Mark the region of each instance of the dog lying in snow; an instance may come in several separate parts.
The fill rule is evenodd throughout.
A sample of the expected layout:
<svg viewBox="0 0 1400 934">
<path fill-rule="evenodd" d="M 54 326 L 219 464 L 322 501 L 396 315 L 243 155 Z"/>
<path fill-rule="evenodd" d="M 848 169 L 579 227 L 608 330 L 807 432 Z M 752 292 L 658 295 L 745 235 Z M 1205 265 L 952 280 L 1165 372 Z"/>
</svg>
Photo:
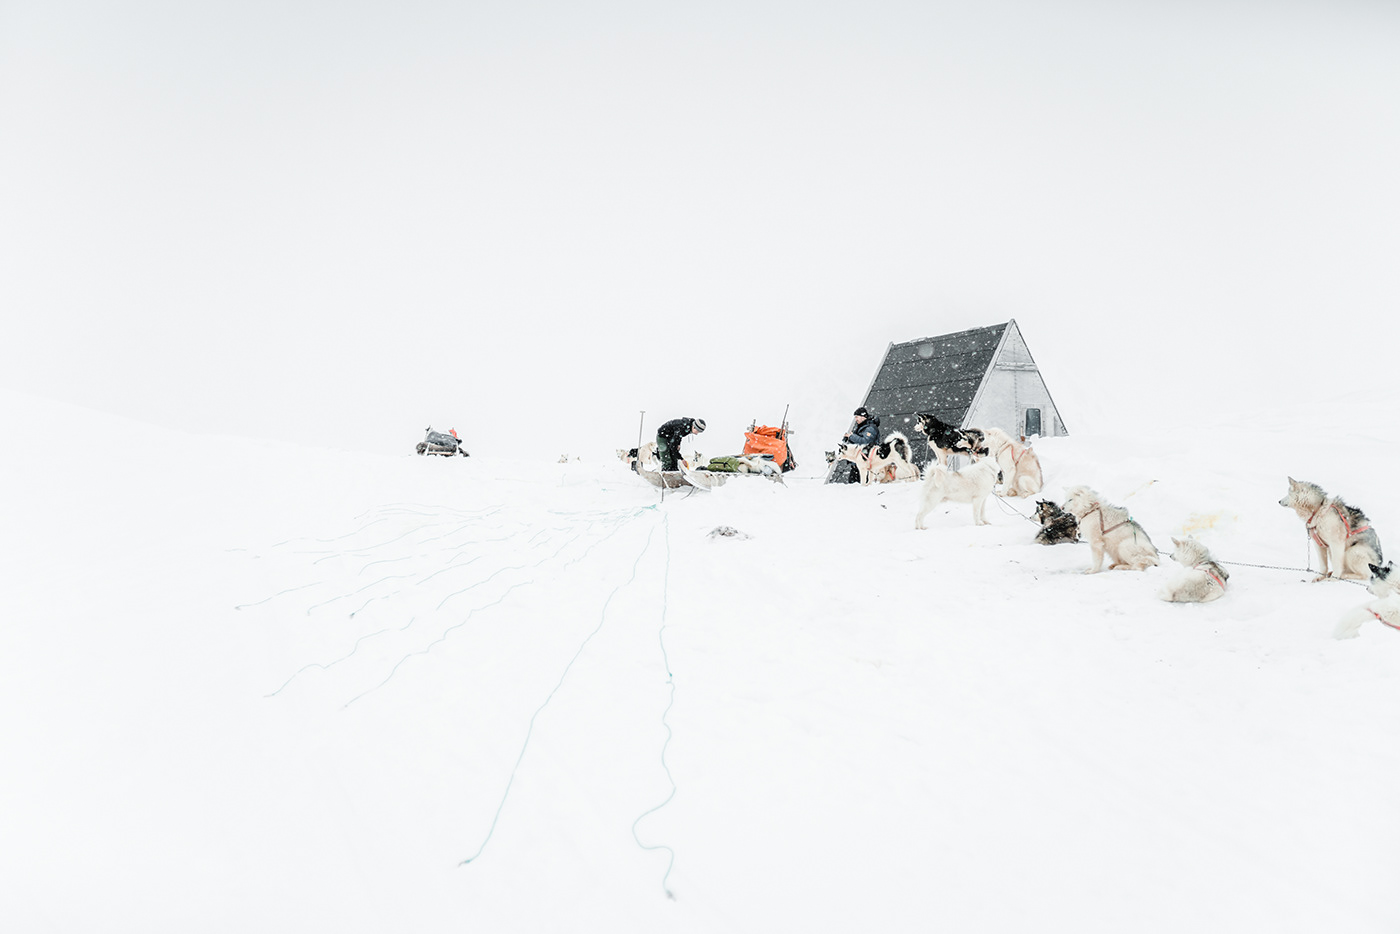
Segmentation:
<svg viewBox="0 0 1400 934">
<path fill-rule="evenodd" d="M 1043 486 L 1043 477 L 1038 457 L 1033 449 L 1012 439 L 1002 429 L 990 428 L 985 430 L 985 446 L 997 463 L 1004 477 L 1005 495 L 1009 497 L 1023 496 L 1030 497 L 1040 492 Z"/>
<path fill-rule="evenodd" d="M 999 470 L 995 462 L 989 458 L 983 458 L 959 470 L 952 470 L 940 463 L 928 464 L 915 521 L 915 529 L 925 529 L 924 519 L 927 514 L 944 501 L 971 503 L 975 525 L 988 525 L 985 515 L 986 500 L 992 493 L 999 476 Z"/>
<path fill-rule="evenodd" d="M 1227 571 L 1213 560 L 1206 546 L 1193 537 L 1182 539 L 1172 538 L 1174 548 L 1170 558 L 1188 569 L 1185 574 L 1165 585 L 1159 593 L 1160 599 L 1169 602 L 1209 602 L 1223 595 L 1229 575 Z"/>
<path fill-rule="evenodd" d="M 1393 564 L 1388 562 L 1384 568 L 1372 564 L 1369 568 L 1372 574 L 1369 589 L 1378 599 L 1356 607 L 1344 614 L 1334 630 L 1334 638 L 1341 639 L 1357 637 L 1362 624 L 1374 619 L 1393 629 L 1400 630 L 1400 580 L 1393 577 Z"/>
<path fill-rule="evenodd" d="M 926 435 L 935 452 L 935 456 L 939 464 L 947 466 L 949 456 L 955 454 L 982 455 L 989 453 L 985 448 L 985 433 L 980 429 L 972 428 L 962 429 L 944 422 L 932 413 L 916 413 L 916 430 Z"/>
<path fill-rule="evenodd" d="M 1118 569 L 1142 570 L 1158 564 L 1157 551 L 1144 531 L 1129 515 L 1126 509 L 1104 502 L 1098 493 L 1084 485 L 1067 488 L 1066 510 L 1077 518 L 1081 536 L 1091 545 L 1092 565 L 1085 573 L 1097 573 L 1102 570 L 1105 555 L 1110 559 L 1109 570 Z"/>
<path fill-rule="evenodd" d="M 1042 526 L 1034 538 L 1037 543 L 1049 545 L 1065 542 L 1073 543 L 1079 540 L 1078 520 L 1072 515 L 1062 510 L 1057 504 L 1047 500 L 1039 500 L 1036 507 L 1035 516 Z"/>
<path fill-rule="evenodd" d="M 1281 506 L 1293 509 L 1303 522 L 1318 552 L 1321 572 L 1317 580 L 1332 578 L 1368 581 L 1371 576 L 1370 568 L 1379 565 L 1383 558 L 1379 538 L 1360 509 L 1349 506 L 1338 497 L 1330 497 L 1316 484 L 1290 479 L 1288 493 L 1279 501 Z"/>
</svg>

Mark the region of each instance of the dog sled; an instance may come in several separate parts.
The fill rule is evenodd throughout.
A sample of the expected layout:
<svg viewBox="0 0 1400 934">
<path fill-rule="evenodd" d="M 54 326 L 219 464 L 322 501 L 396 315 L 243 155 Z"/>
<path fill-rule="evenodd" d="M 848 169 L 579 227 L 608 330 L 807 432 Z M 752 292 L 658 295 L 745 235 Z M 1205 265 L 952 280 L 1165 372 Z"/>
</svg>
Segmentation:
<svg viewBox="0 0 1400 934">
<path fill-rule="evenodd" d="M 436 432 L 429 427 L 426 431 L 426 439 L 416 445 L 416 451 L 417 455 L 430 455 L 452 456 L 460 454 L 465 457 L 469 455 L 461 445 L 461 441 L 454 429 L 450 429 L 449 433 Z"/>
<path fill-rule="evenodd" d="M 728 475 L 700 469 L 685 469 L 673 471 L 655 471 L 637 468 L 636 473 L 657 489 L 673 489 L 690 488 L 708 490 L 724 485 Z"/>
</svg>

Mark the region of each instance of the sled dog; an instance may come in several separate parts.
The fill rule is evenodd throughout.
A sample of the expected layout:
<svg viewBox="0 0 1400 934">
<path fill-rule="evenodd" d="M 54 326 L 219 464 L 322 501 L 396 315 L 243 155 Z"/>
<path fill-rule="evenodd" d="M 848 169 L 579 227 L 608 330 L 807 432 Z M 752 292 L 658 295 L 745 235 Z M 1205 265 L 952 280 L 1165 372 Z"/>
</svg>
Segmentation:
<svg viewBox="0 0 1400 934">
<path fill-rule="evenodd" d="M 1030 497 L 1040 492 L 1043 486 L 1043 478 L 1040 464 L 1036 452 L 1027 445 L 1014 441 L 1002 429 L 988 428 L 985 432 L 985 446 L 996 461 L 1004 477 L 1005 495 L 1009 497 L 1023 496 Z"/>
<path fill-rule="evenodd" d="M 971 455 L 988 453 L 983 444 L 985 437 L 983 430 L 974 428 L 962 429 L 944 422 L 932 413 L 916 413 L 916 430 L 926 435 L 935 452 L 938 463 L 947 466 L 949 456 L 955 454 L 966 454 Z"/>
<path fill-rule="evenodd" d="M 836 457 L 837 461 L 849 461 L 855 464 L 858 470 L 861 485 L 869 484 L 870 465 L 870 458 L 868 453 L 862 445 L 848 442 L 839 442 Z"/>
<path fill-rule="evenodd" d="M 1358 635 L 1361 625 L 1374 619 L 1393 629 L 1400 630 L 1400 577 L 1393 576 L 1393 563 L 1388 563 L 1383 567 L 1370 565 L 1369 569 L 1372 574 L 1369 589 L 1378 599 L 1354 608 L 1342 616 L 1334 631 L 1334 637 L 1338 639 L 1352 638 Z"/>
<path fill-rule="evenodd" d="M 919 470 L 912 462 L 912 452 L 907 437 L 899 432 L 893 432 L 871 450 L 868 460 L 868 478 L 881 482 L 919 480 Z"/>
<path fill-rule="evenodd" d="M 927 514 L 944 501 L 971 503 L 975 525 L 988 525 L 985 515 L 986 500 L 992 493 L 999 476 L 999 471 L 994 461 L 988 458 L 979 460 L 959 470 L 952 470 L 938 463 L 928 465 L 915 522 L 915 529 L 925 529 L 924 520 Z"/>
<path fill-rule="evenodd" d="M 1077 542 L 1079 538 L 1078 521 L 1074 516 L 1062 510 L 1057 504 L 1047 500 L 1038 500 L 1035 515 L 1042 527 L 1034 537 L 1037 543 L 1049 545 L 1064 542 Z"/>
<path fill-rule="evenodd" d="M 1370 566 L 1381 564 L 1383 558 L 1380 540 L 1362 511 L 1348 505 L 1338 497 L 1329 497 L 1318 485 L 1304 481 L 1297 481 L 1290 477 L 1288 493 L 1279 501 L 1281 506 L 1293 509 L 1304 523 L 1318 553 L 1321 573 L 1315 580 L 1330 578 L 1370 580 Z"/>
<path fill-rule="evenodd" d="M 641 469 L 654 471 L 659 469 L 660 463 L 657 454 L 657 447 L 656 442 L 652 441 L 635 448 L 627 449 L 617 449 L 617 456 L 625 462 L 635 471 Z"/>
<path fill-rule="evenodd" d="M 1187 569 L 1184 575 L 1168 583 L 1158 594 L 1161 599 L 1168 602 L 1209 602 L 1223 595 L 1229 575 L 1227 571 L 1213 560 L 1206 546 L 1193 537 L 1182 539 L 1172 538 L 1174 548 L 1170 558 Z"/>
<path fill-rule="evenodd" d="M 1158 564 L 1157 551 L 1144 530 L 1129 515 L 1126 509 L 1104 502 L 1098 493 L 1084 485 L 1067 488 L 1066 509 L 1078 519 L 1080 533 L 1091 546 L 1093 564 L 1085 573 L 1097 573 L 1102 570 L 1105 554 L 1110 559 L 1109 570 L 1118 569 L 1142 570 Z"/>
</svg>

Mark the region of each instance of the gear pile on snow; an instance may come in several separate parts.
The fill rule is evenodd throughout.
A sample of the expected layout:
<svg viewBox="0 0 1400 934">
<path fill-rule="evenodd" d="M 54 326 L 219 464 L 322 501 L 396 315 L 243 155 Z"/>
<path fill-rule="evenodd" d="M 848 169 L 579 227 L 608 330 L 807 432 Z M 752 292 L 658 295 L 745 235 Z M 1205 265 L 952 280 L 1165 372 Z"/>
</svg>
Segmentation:
<svg viewBox="0 0 1400 934">
<path fill-rule="evenodd" d="M 470 455 L 461 445 L 461 441 L 454 429 L 450 429 L 449 433 L 436 432 L 429 426 L 426 430 L 426 439 L 416 445 L 416 454 L 423 455 L 432 454 L 450 456 L 459 454 L 465 457 Z"/>
</svg>

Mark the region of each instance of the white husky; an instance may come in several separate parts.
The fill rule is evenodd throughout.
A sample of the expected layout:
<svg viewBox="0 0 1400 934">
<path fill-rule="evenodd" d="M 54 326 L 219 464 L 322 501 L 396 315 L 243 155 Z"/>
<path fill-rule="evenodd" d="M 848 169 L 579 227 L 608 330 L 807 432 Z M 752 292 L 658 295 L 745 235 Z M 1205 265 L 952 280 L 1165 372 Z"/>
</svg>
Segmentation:
<svg viewBox="0 0 1400 934">
<path fill-rule="evenodd" d="M 985 510 L 986 500 L 992 493 L 1000 472 L 994 460 L 983 458 L 959 470 L 952 470 L 938 463 L 930 463 L 927 468 L 918 511 L 915 521 L 915 529 L 925 529 L 924 517 L 943 501 L 971 503 L 975 525 L 986 525 Z"/>
<path fill-rule="evenodd" d="M 1292 509 L 1304 522 L 1310 537 L 1318 551 L 1321 573 L 1316 580 L 1331 578 L 1370 580 L 1370 566 L 1381 564 L 1382 556 L 1380 541 L 1365 515 L 1360 510 L 1348 505 L 1338 497 L 1330 497 L 1316 484 L 1290 479 L 1288 493 L 1279 501 L 1281 506 Z"/>
<path fill-rule="evenodd" d="M 1384 568 L 1372 564 L 1369 569 L 1373 575 L 1368 589 L 1379 598 L 1348 611 L 1339 622 L 1334 632 L 1334 637 L 1340 639 L 1356 637 L 1364 623 L 1374 619 L 1394 629 L 1400 630 L 1400 581 L 1392 578 L 1393 564 L 1388 563 Z"/>
<path fill-rule="evenodd" d="M 1184 575 L 1168 583 L 1158 594 L 1161 599 L 1170 602 L 1207 602 L 1219 598 L 1224 592 L 1229 575 L 1227 571 L 1213 560 L 1206 546 L 1193 537 L 1182 539 L 1172 538 L 1174 549 L 1170 558 L 1188 569 Z"/>
<path fill-rule="evenodd" d="M 1141 570 L 1158 564 L 1157 551 L 1144 530 L 1129 515 L 1127 510 L 1103 501 L 1098 493 L 1084 485 L 1067 488 L 1066 509 L 1078 519 L 1081 537 L 1091 545 L 1093 564 L 1085 573 L 1101 572 L 1105 555 L 1110 559 L 1109 569 Z"/>
<path fill-rule="evenodd" d="M 1028 446 L 1015 441 L 1001 429 L 989 428 L 985 431 L 985 444 L 1001 470 L 1004 480 L 1005 495 L 1009 497 L 1022 496 L 1033 496 L 1039 493 L 1043 487 L 1043 477 L 1037 454 Z"/>
</svg>

